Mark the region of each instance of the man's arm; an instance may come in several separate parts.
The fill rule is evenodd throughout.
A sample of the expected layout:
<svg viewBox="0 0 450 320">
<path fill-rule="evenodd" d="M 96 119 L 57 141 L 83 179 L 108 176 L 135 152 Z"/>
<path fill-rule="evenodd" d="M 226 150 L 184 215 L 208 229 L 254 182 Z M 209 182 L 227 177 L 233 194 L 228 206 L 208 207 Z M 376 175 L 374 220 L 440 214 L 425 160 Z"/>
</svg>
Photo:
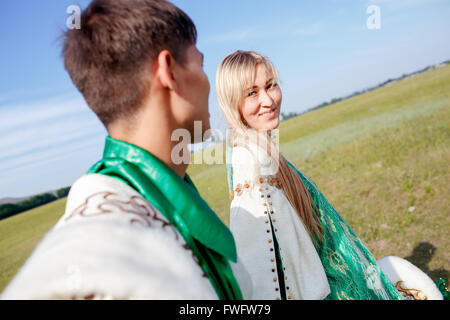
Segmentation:
<svg viewBox="0 0 450 320">
<path fill-rule="evenodd" d="M 217 299 L 215 292 L 181 236 L 169 222 L 153 207 L 133 190 L 118 180 L 105 184 L 101 182 L 112 178 L 99 175 L 88 175 L 84 181 L 74 185 L 69 196 L 66 213 L 52 230 L 47 234 L 28 260 L 2 294 L 2 299 L 82 299 L 89 298 L 138 299 Z M 91 186 L 94 181 L 97 185 L 94 191 Z M 118 190 L 117 186 L 126 190 Z"/>
</svg>

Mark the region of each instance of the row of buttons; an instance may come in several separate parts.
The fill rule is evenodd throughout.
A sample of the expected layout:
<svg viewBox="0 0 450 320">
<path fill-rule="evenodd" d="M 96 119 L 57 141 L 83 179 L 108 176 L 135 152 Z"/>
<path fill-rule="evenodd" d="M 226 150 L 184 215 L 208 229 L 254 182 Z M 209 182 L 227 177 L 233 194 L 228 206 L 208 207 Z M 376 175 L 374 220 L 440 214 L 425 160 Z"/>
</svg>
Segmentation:
<svg viewBox="0 0 450 320">
<path fill-rule="evenodd" d="M 269 219 L 274 223 L 276 223 L 276 218 L 271 218 L 271 214 L 273 217 L 275 211 L 271 210 L 264 210 L 264 214 L 268 215 L 268 217 L 265 221 L 266 224 L 269 224 Z M 261 198 L 264 198 L 266 196 L 261 192 L 263 192 L 263 188 L 258 188 L 261 193 Z M 279 278 L 275 277 L 274 276 L 273 281 L 273 282 L 277 282 Z M 268 239 L 268 243 L 271 244 L 273 243 L 273 239 Z M 272 252 L 274 251 L 274 247 L 270 247 L 269 249 L 271 253 Z M 270 261 L 275 264 L 275 258 L 271 258 Z M 275 287 L 275 291 L 278 292 L 280 291 L 279 287 Z M 272 207 L 272 202 L 268 200 L 268 205 Z M 276 267 L 271 270 L 274 274 L 276 271 Z M 263 206 L 267 207 L 267 203 L 263 201 Z M 266 195 L 267 198 L 271 198 L 270 194 Z M 270 233 L 270 229 L 266 229 L 267 233 Z M 280 300 L 280 296 L 276 297 L 276 300 Z M 274 231 L 277 232 L 277 227 L 276 229 L 274 225 Z M 266 190 L 270 189 L 267 187 L 265 187 L 265 191 Z M 289 286 L 286 286 L 286 289 L 289 290 Z M 291 299 L 291 296 L 289 294 L 288 299 Z M 287 276 L 285 276 L 285 280 L 287 280 Z M 284 272 L 285 271 L 285 267 L 283 267 Z M 260 181 L 261 184 L 264 181 Z M 268 213 L 270 211 L 270 215 L 269 216 Z M 279 249 L 281 253 L 281 248 L 279 248 Z"/>
</svg>

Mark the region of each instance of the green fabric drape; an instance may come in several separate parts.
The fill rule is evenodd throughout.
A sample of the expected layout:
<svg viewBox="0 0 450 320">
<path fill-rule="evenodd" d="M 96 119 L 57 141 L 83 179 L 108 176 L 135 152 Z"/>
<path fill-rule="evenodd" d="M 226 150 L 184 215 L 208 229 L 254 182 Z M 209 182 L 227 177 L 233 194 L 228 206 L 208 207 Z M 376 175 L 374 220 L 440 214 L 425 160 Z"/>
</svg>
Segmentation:
<svg viewBox="0 0 450 320">
<path fill-rule="evenodd" d="M 324 231 L 323 237 L 324 241 L 316 246 L 317 251 L 324 267 L 327 276 L 331 291 L 330 295 L 325 298 L 328 300 L 346 300 L 350 299 L 361 300 L 403 300 L 401 295 L 390 281 L 381 270 L 373 256 L 365 246 L 362 241 L 327 200 L 313 182 L 288 161 L 286 162 L 295 170 L 302 180 L 316 205 L 319 212 L 316 212 L 320 218 Z"/>
<path fill-rule="evenodd" d="M 446 285 L 446 284 L 448 281 L 447 280 L 443 278 L 439 278 L 435 283 L 437 287 L 443 296 L 443 300 L 450 300 L 450 293 Z"/>
<path fill-rule="evenodd" d="M 242 293 L 232 271 L 229 261 L 237 262 L 237 256 L 234 238 L 229 230 L 201 197 L 187 172 L 183 180 L 163 162 L 149 152 L 135 145 L 122 141 L 114 139 L 108 136 L 105 143 L 103 158 L 89 169 L 88 173 L 98 173 L 119 179 L 137 191 L 150 203 L 163 214 L 168 221 L 174 225 L 178 232 L 182 235 L 188 246 L 193 252 L 203 270 L 207 275 L 216 292 L 219 299 L 242 299 Z"/>
</svg>

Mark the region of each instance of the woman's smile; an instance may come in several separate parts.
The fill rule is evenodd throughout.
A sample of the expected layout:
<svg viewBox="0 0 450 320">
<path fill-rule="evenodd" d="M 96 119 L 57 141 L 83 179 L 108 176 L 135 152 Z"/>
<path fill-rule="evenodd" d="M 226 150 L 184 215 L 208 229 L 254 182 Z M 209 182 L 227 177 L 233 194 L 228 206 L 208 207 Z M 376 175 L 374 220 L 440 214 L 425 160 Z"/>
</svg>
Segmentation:
<svg viewBox="0 0 450 320">
<path fill-rule="evenodd" d="M 263 113 L 259 114 L 259 116 L 264 118 L 267 119 L 273 119 L 276 115 L 276 109 L 264 111 Z"/>
</svg>

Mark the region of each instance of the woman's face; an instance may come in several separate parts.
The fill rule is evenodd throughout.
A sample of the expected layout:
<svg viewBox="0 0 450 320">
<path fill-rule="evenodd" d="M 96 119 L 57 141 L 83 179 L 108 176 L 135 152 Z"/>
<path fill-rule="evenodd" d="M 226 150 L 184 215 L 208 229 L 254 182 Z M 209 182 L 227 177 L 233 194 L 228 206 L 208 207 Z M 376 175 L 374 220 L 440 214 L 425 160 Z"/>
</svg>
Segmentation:
<svg viewBox="0 0 450 320">
<path fill-rule="evenodd" d="M 277 128 L 279 124 L 279 118 L 282 96 L 281 91 L 273 76 L 262 63 L 256 66 L 255 78 L 251 88 L 247 88 L 241 101 L 239 107 L 240 112 L 245 124 L 249 127 L 256 130 L 272 130 Z"/>
</svg>

